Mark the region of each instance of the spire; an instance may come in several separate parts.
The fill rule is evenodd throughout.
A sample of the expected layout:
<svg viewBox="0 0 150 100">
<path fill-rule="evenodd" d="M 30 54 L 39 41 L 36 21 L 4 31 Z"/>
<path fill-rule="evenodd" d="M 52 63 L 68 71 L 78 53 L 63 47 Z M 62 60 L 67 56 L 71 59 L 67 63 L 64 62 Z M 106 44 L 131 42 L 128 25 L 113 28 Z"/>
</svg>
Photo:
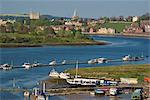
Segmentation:
<svg viewBox="0 0 150 100">
<path fill-rule="evenodd" d="M 73 16 L 77 16 L 77 12 L 75 8 Z"/>
</svg>

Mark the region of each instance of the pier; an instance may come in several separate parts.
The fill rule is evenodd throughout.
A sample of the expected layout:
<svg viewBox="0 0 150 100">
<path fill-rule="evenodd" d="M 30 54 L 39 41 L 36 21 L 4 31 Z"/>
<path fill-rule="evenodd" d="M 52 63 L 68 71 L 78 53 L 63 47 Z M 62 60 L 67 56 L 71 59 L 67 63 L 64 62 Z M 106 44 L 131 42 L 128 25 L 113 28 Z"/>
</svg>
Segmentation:
<svg viewBox="0 0 150 100">
<path fill-rule="evenodd" d="M 52 65 L 48 64 L 44 64 L 40 63 L 39 65 L 35 66 L 33 65 L 36 63 L 31 64 L 31 68 L 42 67 L 49 67 L 47 66 L 54 67 L 60 66 L 71 65 L 75 65 L 76 63 L 76 61 L 70 61 L 69 63 L 69 61 L 65 63 L 57 63 Z M 9 69 L 9 68 L 5 70 L 17 69 L 20 68 L 26 68 L 21 65 L 16 65 L 10 64 L 12 65 L 7 64 L 12 68 Z M 103 63 L 116 62 L 126 62 L 121 59 L 107 59 L 107 62 L 101 62 Z M 96 64 L 102 64 L 97 62 L 93 63 L 88 63 L 88 61 L 83 61 L 85 62 L 78 62 L 78 64 L 91 64 L 89 65 Z M 143 59 L 135 60 L 134 59 L 132 60 L 129 61 L 137 61 L 144 60 L 144 58 Z M 0 69 L 5 69 L 1 66 L 4 66 L 2 65 L 1 64 Z"/>
</svg>

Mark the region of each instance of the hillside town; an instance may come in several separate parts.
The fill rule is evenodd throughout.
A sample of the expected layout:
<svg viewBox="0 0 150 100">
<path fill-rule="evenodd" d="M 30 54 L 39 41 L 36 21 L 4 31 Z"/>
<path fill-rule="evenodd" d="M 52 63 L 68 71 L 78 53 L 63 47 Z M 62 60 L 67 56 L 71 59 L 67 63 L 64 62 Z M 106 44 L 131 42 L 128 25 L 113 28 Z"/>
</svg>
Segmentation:
<svg viewBox="0 0 150 100">
<path fill-rule="evenodd" d="M 28 14 L 21 15 L 9 14 L 1 14 L 0 18 L 0 23 L 1 33 L 12 33 L 16 32 L 14 28 L 15 28 L 14 24 L 18 22 L 22 25 L 20 26 L 23 32 L 20 33 L 28 33 L 32 30 L 31 27 L 31 21 L 37 21 L 34 23 L 37 23 L 35 27 L 36 32 L 40 32 L 44 30 L 49 27 L 53 29 L 56 33 L 61 30 L 68 31 L 75 31 L 73 30 L 79 31 L 83 33 L 96 34 L 113 34 L 117 33 L 124 34 L 138 34 L 142 35 L 147 34 L 149 35 L 150 31 L 150 19 L 149 21 L 150 16 L 149 13 L 145 14 L 141 16 L 130 16 L 126 17 L 122 16 L 116 17 L 109 17 L 91 18 L 80 18 L 80 16 L 78 15 L 76 10 L 75 9 L 73 15 L 71 18 L 57 17 L 50 17 L 42 15 L 41 16 L 39 12 L 31 12 Z M 45 23 L 39 21 L 43 21 L 44 19 Z"/>
</svg>

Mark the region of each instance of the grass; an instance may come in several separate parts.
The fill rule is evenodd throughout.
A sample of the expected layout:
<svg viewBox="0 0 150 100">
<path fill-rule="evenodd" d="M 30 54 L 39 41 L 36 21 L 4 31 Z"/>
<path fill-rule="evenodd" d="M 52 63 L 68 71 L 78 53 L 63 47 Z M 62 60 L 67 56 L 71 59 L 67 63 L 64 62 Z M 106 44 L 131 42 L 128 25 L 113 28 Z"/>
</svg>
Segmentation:
<svg viewBox="0 0 150 100">
<path fill-rule="evenodd" d="M 92 40 L 87 38 L 83 38 L 67 37 L 50 37 L 42 35 L 38 36 L 40 35 L 25 34 L 11 33 L 0 33 L 0 42 L 1 46 L 7 45 L 5 46 L 14 45 L 33 45 L 31 44 L 35 45 L 33 44 L 40 45 L 46 44 L 57 43 L 76 43 L 85 42 L 83 43 L 90 42 L 95 42 Z"/>
<path fill-rule="evenodd" d="M 106 77 L 109 78 L 122 78 L 120 77 L 129 78 L 138 78 L 140 83 L 141 82 L 142 82 L 144 77 L 150 77 L 150 64 L 145 64 L 141 65 L 127 65 L 117 66 L 113 66 L 97 67 L 83 68 L 79 68 L 78 74 L 82 76 L 82 77 L 86 77 L 91 78 L 89 77 L 96 78 Z M 73 75 L 75 75 L 75 69 L 71 69 L 71 70 L 66 71 Z"/>
<path fill-rule="evenodd" d="M 111 28 L 115 29 L 116 30 L 116 34 L 117 33 L 123 32 L 123 30 L 126 26 L 130 26 L 131 23 L 106 23 L 102 25 L 102 27 Z"/>
</svg>

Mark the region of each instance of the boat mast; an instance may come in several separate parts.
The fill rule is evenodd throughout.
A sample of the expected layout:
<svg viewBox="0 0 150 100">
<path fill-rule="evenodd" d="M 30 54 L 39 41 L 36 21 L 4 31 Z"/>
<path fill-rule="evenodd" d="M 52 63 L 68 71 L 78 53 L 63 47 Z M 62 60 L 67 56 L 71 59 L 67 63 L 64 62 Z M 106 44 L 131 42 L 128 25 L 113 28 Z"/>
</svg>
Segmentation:
<svg viewBox="0 0 150 100">
<path fill-rule="evenodd" d="M 76 66 L 76 74 L 75 78 L 77 78 L 78 70 L 78 61 L 77 59 Z"/>
</svg>

